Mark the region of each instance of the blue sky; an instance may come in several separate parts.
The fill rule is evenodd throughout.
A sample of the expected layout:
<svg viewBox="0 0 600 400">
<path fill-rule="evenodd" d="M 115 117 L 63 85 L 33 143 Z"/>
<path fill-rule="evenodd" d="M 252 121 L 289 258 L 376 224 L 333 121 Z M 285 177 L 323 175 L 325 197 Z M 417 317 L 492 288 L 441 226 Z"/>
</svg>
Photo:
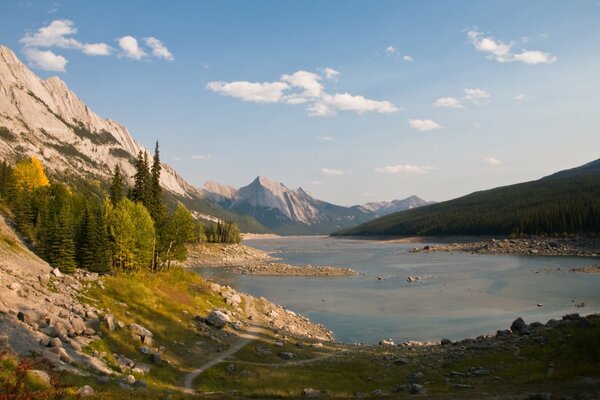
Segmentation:
<svg viewBox="0 0 600 400">
<path fill-rule="evenodd" d="M 235 186 L 246 185 L 258 174 L 281 181 L 291 188 L 301 186 L 322 199 L 346 205 L 404 197 L 415 194 L 429 200 L 445 200 L 478 190 L 529 180 L 600 157 L 600 1 L 282 1 L 106 1 L 100 2 L 7 0 L 0 5 L 0 42 L 12 48 L 41 77 L 59 75 L 96 113 L 122 122 L 140 142 L 151 149 L 156 138 L 161 142 L 162 158 L 197 186 L 208 179 Z"/>
</svg>

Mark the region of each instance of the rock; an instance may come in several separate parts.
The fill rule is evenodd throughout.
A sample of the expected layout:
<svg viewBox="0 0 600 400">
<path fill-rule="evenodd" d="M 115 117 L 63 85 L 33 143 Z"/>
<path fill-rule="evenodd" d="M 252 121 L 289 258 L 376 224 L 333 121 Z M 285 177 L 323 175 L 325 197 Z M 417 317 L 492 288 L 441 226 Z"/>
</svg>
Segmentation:
<svg viewBox="0 0 600 400">
<path fill-rule="evenodd" d="M 397 357 L 393 362 L 394 364 L 399 365 L 403 365 L 408 364 L 408 360 L 406 358 L 402 357 Z"/>
<path fill-rule="evenodd" d="M 415 383 L 416 383 L 422 380 L 424 375 L 423 374 L 422 372 L 414 372 L 409 374 L 408 374 L 406 378 L 406 382 L 410 384 Z"/>
<path fill-rule="evenodd" d="M 384 346 L 394 346 L 395 344 L 395 342 L 391 338 L 389 339 L 384 339 L 380 341 L 379 340 L 379 345 Z"/>
<path fill-rule="evenodd" d="M 92 370 L 105 375 L 112 375 L 113 371 L 106 366 L 105 362 L 98 358 L 94 357 L 89 357 L 85 359 L 87 364 Z"/>
<path fill-rule="evenodd" d="M 388 392 L 385 391 L 381 389 L 378 389 L 374 390 L 370 393 L 372 396 L 379 397 L 384 396 L 388 396 Z"/>
<path fill-rule="evenodd" d="M 210 290 L 213 292 L 218 294 L 221 293 L 221 289 L 222 290 L 220 285 L 216 283 L 211 283 L 210 286 Z"/>
<path fill-rule="evenodd" d="M 87 336 L 91 336 L 95 335 L 96 331 L 94 329 L 90 328 L 86 328 L 83 333 Z M 143 338 L 146 339 L 146 337 Z"/>
<path fill-rule="evenodd" d="M 410 276 L 406 278 L 407 282 L 411 283 L 415 282 L 419 280 L 419 277 L 416 277 Z"/>
<path fill-rule="evenodd" d="M 136 378 L 132 375 L 128 375 L 124 377 L 124 382 L 128 384 L 128 385 L 132 385 L 135 384 L 136 380 Z"/>
<path fill-rule="evenodd" d="M 510 327 L 511 331 L 517 333 L 521 335 L 529 334 L 529 328 L 528 326 L 521 317 L 520 317 L 513 321 L 513 322 Z"/>
<path fill-rule="evenodd" d="M 30 369 L 32 370 L 27 371 L 27 375 L 32 378 L 37 382 L 47 387 L 51 387 L 51 379 L 48 373 L 44 371 L 35 369 Z"/>
<path fill-rule="evenodd" d="M 414 383 L 407 385 L 406 390 L 409 394 L 419 394 L 423 392 L 423 390 L 424 390 L 422 385 Z"/>
<path fill-rule="evenodd" d="M 114 331 L 116 328 L 116 324 L 115 319 L 113 315 L 110 314 L 105 316 L 104 321 L 106 326 L 109 330 L 110 331 Z"/>
<path fill-rule="evenodd" d="M 8 287 L 12 290 L 15 291 L 21 290 L 21 288 L 22 288 L 20 284 L 16 282 L 12 282 Z"/>
<path fill-rule="evenodd" d="M 489 374 L 489 371 L 481 367 L 471 367 L 470 369 L 469 367 L 468 373 L 474 376 L 481 376 Z"/>
<path fill-rule="evenodd" d="M 50 280 L 50 275 L 48 274 L 41 274 L 37 276 L 40 284 L 44 286 L 48 284 Z"/>
<path fill-rule="evenodd" d="M 149 374 L 151 369 L 149 365 L 141 363 L 136 363 L 135 367 L 133 371 L 137 370 L 141 371 L 141 374 Z"/>
<path fill-rule="evenodd" d="M 0 335 L 0 351 L 4 350 L 5 349 L 9 346 L 8 337 L 7 335 Z"/>
<path fill-rule="evenodd" d="M 50 347 L 59 348 L 57 347 L 62 347 L 62 342 L 60 338 L 56 337 L 54 338 L 52 338 L 49 343 Z"/>
<path fill-rule="evenodd" d="M 31 326 L 32 325 L 38 322 L 39 318 L 38 313 L 33 310 L 22 310 L 24 311 L 20 311 L 17 315 L 17 318 L 21 321 Z"/>
<path fill-rule="evenodd" d="M 58 268 L 54 268 L 51 272 L 51 274 L 55 276 L 56 277 L 61 278 L 63 275 Z"/>
<path fill-rule="evenodd" d="M 291 352 L 282 352 L 278 353 L 278 355 L 279 357 L 285 360 L 290 360 L 295 358 L 296 356 L 296 354 Z"/>
<path fill-rule="evenodd" d="M 91 386 L 87 385 L 85 385 L 77 390 L 76 394 L 80 397 L 83 397 L 92 396 L 95 394 L 94 390 Z"/>
<path fill-rule="evenodd" d="M 86 326 L 84 321 L 81 317 L 77 316 L 76 316 L 72 318 L 70 322 L 71 322 L 72 329 L 79 335 L 83 333 L 86 329 Z"/>
<path fill-rule="evenodd" d="M 452 343 L 452 341 L 450 339 L 444 338 L 442 339 L 441 339 L 440 343 L 442 346 L 451 345 Z"/>
<path fill-rule="evenodd" d="M 64 362 L 69 363 L 73 360 L 63 347 L 56 347 L 52 349 L 58 356 L 60 360 Z"/>
<path fill-rule="evenodd" d="M 235 373 L 235 366 L 234 364 L 230 364 L 226 366 L 225 370 L 231 374 Z"/>
<path fill-rule="evenodd" d="M 310 388 L 304 388 L 301 393 L 301 397 L 313 398 L 317 398 L 321 396 L 321 392 L 318 390 Z"/>
<path fill-rule="evenodd" d="M 468 389 L 475 388 L 471 385 L 465 384 L 454 384 L 452 385 L 454 388 L 463 389 Z"/>
<path fill-rule="evenodd" d="M 206 322 L 210 325 L 220 329 L 224 327 L 227 323 L 231 322 L 231 321 L 230 317 L 226 314 L 218 310 L 214 310 L 209 313 L 209 314 L 206 319 Z"/>
<path fill-rule="evenodd" d="M 129 325 L 130 332 L 131 331 L 133 336 L 147 346 L 151 346 L 153 342 L 153 333 L 146 328 L 136 323 L 133 323 Z"/>
</svg>

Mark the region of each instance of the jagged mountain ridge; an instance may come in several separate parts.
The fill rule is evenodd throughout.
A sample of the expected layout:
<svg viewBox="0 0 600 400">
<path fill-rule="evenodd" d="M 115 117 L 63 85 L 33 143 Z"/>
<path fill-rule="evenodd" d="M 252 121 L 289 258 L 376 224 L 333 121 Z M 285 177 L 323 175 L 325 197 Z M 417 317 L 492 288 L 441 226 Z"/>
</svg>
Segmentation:
<svg viewBox="0 0 600 400">
<path fill-rule="evenodd" d="M 373 203 L 361 206 L 345 207 L 332 204 L 315 198 L 301 187 L 297 189 L 290 189 L 282 183 L 260 176 L 248 185 L 238 189 L 214 182 L 206 182 L 202 189 L 205 197 L 230 210 L 253 217 L 270 229 L 281 234 L 326 234 L 342 227 L 349 227 L 369 220 L 381 215 L 388 210 L 405 209 L 427 204 L 427 202 L 415 196 L 402 200 L 396 200 L 391 202 Z"/>
<path fill-rule="evenodd" d="M 382 216 L 397 212 L 411 209 L 435 203 L 421 199 L 420 197 L 414 195 L 405 199 L 379 202 L 369 202 L 359 206 L 364 209 L 374 213 L 378 216 Z"/>
<path fill-rule="evenodd" d="M 127 128 L 116 121 L 104 118 L 95 113 L 58 77 L 51 77 L 46 80 L 41 79 L 19 60 L 12 50 L 0 44 L 0 158 L 13 162 L 25 156 L 35 156 L 41 159 L 50 174 L 62 178 L 106 181 L 116 166 L 120 167 L 125 177 L 131 178 L 135 172 L 134 161 L 139 151 L 147 151 L 141 144 L 134 140 Z M 244 231 L 267 232 L 267 229 L 251 218 L 234 214 L 203 198 L 201 190 L 185 181 L 171 166 L 162 163 L 161 184 L 170 200 L 184 202 L 198 217 L 212 220 L 216 218 L 235 220 Z"/>
</svg>

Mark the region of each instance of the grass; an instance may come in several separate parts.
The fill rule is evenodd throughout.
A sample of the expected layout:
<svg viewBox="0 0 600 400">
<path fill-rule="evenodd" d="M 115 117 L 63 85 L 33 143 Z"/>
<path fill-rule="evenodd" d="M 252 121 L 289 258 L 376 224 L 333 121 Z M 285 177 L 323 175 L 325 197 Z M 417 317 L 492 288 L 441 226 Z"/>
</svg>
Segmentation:
<svg viewBox="0 0 600 400">
<path fill-rule="evenodd" d="M 103 277 L 105 290 L 96 285 L 85 293 L 87 302 L 89 297 L 98 301 L 92 303 L 98 308 L 109 309 L 116 319 L 126 324 L 137 323 L 151 330 L 154 335 L 155 347 L 164 346 L 163 358 L 169 362 L 158 365 L 153 364 L 150 356 L 142 354 L 139 350 L 141 343 L 133 340 L 127 328 L 110 331 L 102 326 L 102 339 L 92 344 L 86 351 L 92 354 L 94 350 L 107 353 L 108 366 L 117 369 L 112 353 L 121 354 L 134 360 L 151 365 L 151 372 L 145 376 L 138 376 L 156 389 L 173 389 L 178 387 L 185 373 L 200 364 L 205 357 L 212 354 L 220 344 L 207 336 L 201 337 L 202 331 L 198 323 L 192 319 L 197 315 L 206 316 L 211 309 L 227 307 L 220 296 L 213 295 L 204 280 L 196 274 L 179 268 L 175 268 L 165 272 L 153 273 L 120 274 Z M 203 346 L 196 345 L 199 340 L 203 342 Z"/>
</svg>

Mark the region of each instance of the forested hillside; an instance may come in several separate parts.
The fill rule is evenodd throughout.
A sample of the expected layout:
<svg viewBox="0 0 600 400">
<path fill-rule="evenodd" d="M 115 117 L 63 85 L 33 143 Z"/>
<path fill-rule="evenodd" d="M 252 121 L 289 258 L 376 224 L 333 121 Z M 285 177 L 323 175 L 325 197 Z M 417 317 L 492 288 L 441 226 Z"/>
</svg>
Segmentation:
<svg viewBox="0 0 600 400">
<path fill-rule="evenodd" d="M 515 235 L 544 234 L 551 235 L 574 234 L 600 234 L 600 159 L 579 167 L 559 172 L 539 180 L 473 193 L 457 199 L 389 215 L 352 228 L 336 232 L 332 235 L 343 236 L 352 235 L 356 236 L 451 235 L 487 235 L 492 234 Z"/>
</svg>

